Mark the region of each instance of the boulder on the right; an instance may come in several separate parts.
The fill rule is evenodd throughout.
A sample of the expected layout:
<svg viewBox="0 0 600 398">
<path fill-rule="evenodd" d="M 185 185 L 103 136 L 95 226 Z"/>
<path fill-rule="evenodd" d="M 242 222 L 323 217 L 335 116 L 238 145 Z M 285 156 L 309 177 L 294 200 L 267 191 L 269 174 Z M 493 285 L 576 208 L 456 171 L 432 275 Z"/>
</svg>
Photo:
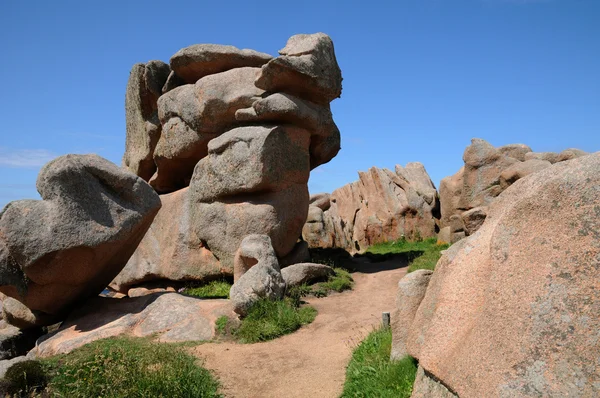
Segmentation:
<svg viewBox="0 0 600 398">
<path fill-rule="evenodd" d="M 407 352 L 417 359 L 425 374 L 461 397 L 600 397 L 600 178 L 600 152 L 565 162 L 560 162 L 516 182 L 507 189 L 488 207 L 486 220 L 476 233 L 451 246 L 440 259 L 410 327 L 406 341 Z"/>
<path fill-rule="evenodd" d="M 576 149 L 567 149 L 560 153 L 548 152 L 537 153 L 525 144 L 511 144 L 496 148 L 483 139 L 474 138 L 466 149 L 463 155 L 464 166 L 455 174 L 441 180 L 440 187 L 440 204 L 441 212 L 439 240 L 449 243 L 453 243 L 476 232 L 486 218 L 486 208 L 507 188 L 516 181 L 529 175 L 545 169 L 553 164 L 587 155 L 586 152 Z"/>
</svg>

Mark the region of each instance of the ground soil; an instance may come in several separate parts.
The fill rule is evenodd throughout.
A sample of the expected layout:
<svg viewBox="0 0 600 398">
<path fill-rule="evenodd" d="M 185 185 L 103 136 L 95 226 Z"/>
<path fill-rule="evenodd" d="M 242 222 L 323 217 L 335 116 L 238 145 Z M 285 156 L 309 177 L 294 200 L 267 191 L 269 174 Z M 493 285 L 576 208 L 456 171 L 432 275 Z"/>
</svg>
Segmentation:
<svg viewBox="0 0 600 398">
<path fill-rule="evenodd" d="M 241 344 L 229 342 L 203 344 L 190 349 L 193 353 L 204 360 L 204 366 L 214 371 L 222 384 L 222 391 L 226 397 L 278 398 L 307 397 L 340 397 L 345 379 L 345 369 L 351 356 L 352 351 L 363 338 L 381 323 L 382 311 L 392 311 L 395 298 L 397 283 L 406 272 L 405 261 L 397 258 L 375 263 L 364 257 L 356 260 L 357 271 L 352 274 L 355 282 L 354 290 L 333 294 L 324 298 L 307 298 L 307 302 L 319 311 L 315 321 L 294 333 L 269 342 L 250 344 Z"/>
</svg>

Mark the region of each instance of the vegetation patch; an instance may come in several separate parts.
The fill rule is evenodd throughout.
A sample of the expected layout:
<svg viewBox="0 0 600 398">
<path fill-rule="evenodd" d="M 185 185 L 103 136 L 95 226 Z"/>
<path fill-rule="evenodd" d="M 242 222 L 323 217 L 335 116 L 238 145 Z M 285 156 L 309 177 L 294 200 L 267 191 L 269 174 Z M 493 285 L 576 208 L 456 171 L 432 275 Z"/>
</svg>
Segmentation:
<svg viewBox="0 0 600 398">
<path fill-rule="evenodd" d="M 195 297 L 211 299 L 212 298 L 229 298 L 229 292 L 232 285 L 230 281 L 224 280 L 215 280 L 201 286 L 185 288 L 185 290 L 183 290 L 183 294 Z"/>
<path fill-rule="evenodd" d="M 437 262 L 441 256 L 441 252 L 450 246 L 447 244 L 438 243 L 435 237 L 423 240 L 414 242 L 403 239 L 391 242 L 385 242 L 371 246 L 367 251 L 369 253 L 380 255 L 406 253 L 409 262 L 409 266 L 407 272 L 412 272 L 419 269 L 423 269 L 434 270 Z"/>
<path fill-rule="evenodd" d="M 129 397 L 222 397 L 218 392 L 218 383 L 208 371 L 198 365 L 196 358 L 184 352 L 181 348 L 174 345 L 156 343 L 144 338 L 119 337 L 96 341 L 70 353 L 42 360 L 41 364 L 45 369 L 48 380 L 45 396 L 85 398 L 92 397 L 103 397 L 108 398 Z"/>
<path fill-rule="evenodd" d="M 346 372 L 346 379 L 342 397 L 365 398 L 383 398 L 392 397 L 397 398 L 410 397 L 417 370 L 417 364 L 415 359 L 411 357 L 406 357 L 398 361 L 390 361 L 390 357 L 392 338 L 392 333 L 390 327 L 383 327 L 369 334 L 366 338 L 354 351 Z"/>
<path fill-rule="evenodd" d="M 271 340 L 281 336 L 294 332 L 302 326 L 311 323 L 315 318 L 317 314 L 316 309 L 310 306 L 300 306 L 299 300 L 294 300 L 291 298 L 287 297 L 282 300 L 261 299 L 253 305 L 249 311 L 247 316 L 238 323 L 225 317 L 220 317 L 217 321 L 217 331 L 226 337 L 230 337 L 242 343 L 253 343 Z"/>
</svg>

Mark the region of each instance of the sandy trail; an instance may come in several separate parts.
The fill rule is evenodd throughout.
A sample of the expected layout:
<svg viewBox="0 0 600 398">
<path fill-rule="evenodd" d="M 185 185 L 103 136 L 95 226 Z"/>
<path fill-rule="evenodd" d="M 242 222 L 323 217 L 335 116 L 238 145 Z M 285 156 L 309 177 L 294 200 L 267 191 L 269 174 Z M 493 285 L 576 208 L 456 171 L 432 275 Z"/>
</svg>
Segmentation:
<svg viewBox="0 0 600 398">
<path fill-rule="evenodd" d="M 338 397 L 342 392 L 346 368 L 353 348 L 375 327 L 381 323 L 381 312 L 391 310 L 394 304 L 397 283 L 406 272 L 401 260 L 396 259 L 384 262 L 370 264 L 365 257 L 357 261 L 358 271 L 352 274 L 356 284 L 353 290 L 320 298 L 311 298 L 306 300 L 319 311 L 314 322 L 294 333 L 269 342 L 252 344 L 222 343 L 210 343 L 197 346 L 190 350 L 205 361 L 204 366 L 214 371 L 222 383 L 222 392 L 228 397 L 240 398 L 297 397 Z"/>
</svg>

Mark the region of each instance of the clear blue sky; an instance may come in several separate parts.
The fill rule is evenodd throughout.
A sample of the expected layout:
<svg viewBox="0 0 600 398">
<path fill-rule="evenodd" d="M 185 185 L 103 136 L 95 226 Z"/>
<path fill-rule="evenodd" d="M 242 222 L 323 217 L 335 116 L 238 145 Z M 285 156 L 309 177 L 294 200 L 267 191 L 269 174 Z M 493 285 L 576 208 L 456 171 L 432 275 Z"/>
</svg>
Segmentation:
<svg viewBox="0 0 600 398">
<path fill-rule="evenodd" d="M 417 161 L 423 162 L 435 183 L 460 169 L 462 153 L 472 137 L 484 138 L 495 145 L 524 142 L 537 151 L 557 151 L 574 146 L 591 152 L 600 149 L 600 0 L 439 0 L 355 1 L 186 1 L 50 1 L 4 0 L 0 2 L 0 43 L 2 87 L 0 94 L 0 207 L 12 200 L 37 197 L 34 181 L 41 165 L 53 157 L 69 153 L 97 153 L 120 165 L 125 143 L 124 97 L 129 71 L 134 63 L 158 59 L 167 61 L 180 48 L 197 43 L 221 43 L 275 54 L 292 34 L 324 31 L 333 38 L 344 79 L 342 97 L 332 103 L 333 115 L 342 133 L 342 149 L 335 159 L 311 173 L 310 192 L 329 191 L 357 179 L 357 172 L 373 166 L 393 168 L 395 164 Z"/>
</svg>

